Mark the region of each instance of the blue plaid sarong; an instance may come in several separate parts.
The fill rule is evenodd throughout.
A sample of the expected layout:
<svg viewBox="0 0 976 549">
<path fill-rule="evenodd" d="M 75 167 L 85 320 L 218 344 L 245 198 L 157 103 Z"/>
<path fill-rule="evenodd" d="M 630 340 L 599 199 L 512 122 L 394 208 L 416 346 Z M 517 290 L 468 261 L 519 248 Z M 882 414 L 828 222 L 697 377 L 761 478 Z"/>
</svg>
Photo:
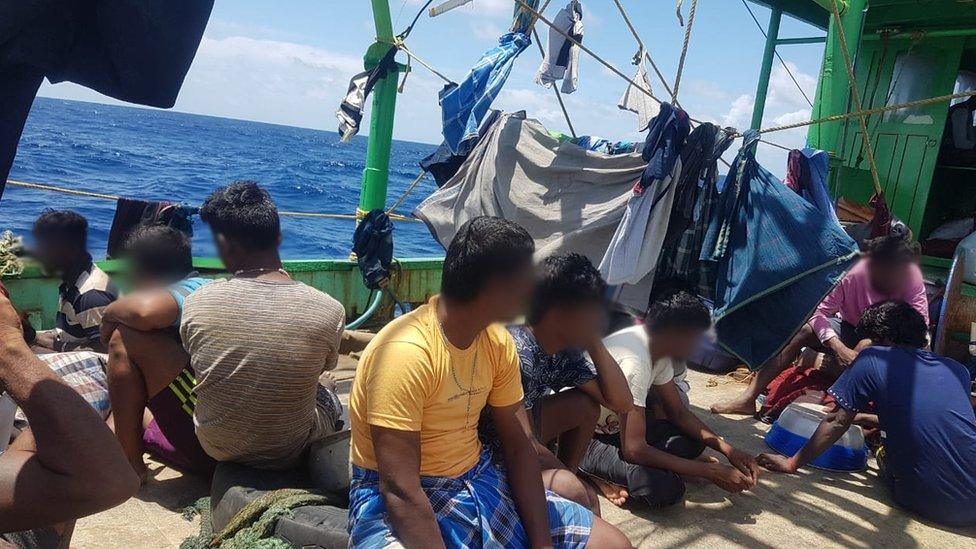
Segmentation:
<svg viewBox="0 0 976 549">
<path fill-rule="evenodd" d="M 499 40 L 499 44 L 487 50 L 471 69 L 465 79 L 458 85 L 450 84 L 441 91 L 439 100 L 442 112 L 443 134 L 446 143 L 454 155 L 465 155 L 477 140 L 479 128 L 493 101 L 500 92 L 512 69 L 515 58 L 532 42 L 526 34 L 516 32 L 503 35 Z"/>
<path fill-rule="evenodd" d="M 755 152 L 760 133 L 750 129 L 745 135 L 743 146 L 731 167 L 724 188 L 712 214 L 700 256 L 703 262 L 714 262 L 716 278 L 714 292 L 714 321 L 719 343 L 755 371 L 777 353 L 802 326 L 823 298 L 833 289 L 858 257 L 858 247 L 833 218 L 797 194 L 757 163 Z"/>
<path fill-rule="evenodd" d="M 492 463 L 491 452 L 483 451 L 476 467 L 456 478 L 434 477 L 421 477 L 421 486 L 429 498 L 446 547 L 484 548 L 505 547 L 518 548 L 530 546 L 504 474 Z M 349 521 L 350 547 L 399 547 L 389 522 L 383 497 L 378 488 L 379 473 L 354 466 L 350 495 Z M 587 544 L 593 520 L 592 512 L 580 505 L 548 492 L 549 521 L 553 545 L 557 548 L 583 548 Z"/>
</svg>

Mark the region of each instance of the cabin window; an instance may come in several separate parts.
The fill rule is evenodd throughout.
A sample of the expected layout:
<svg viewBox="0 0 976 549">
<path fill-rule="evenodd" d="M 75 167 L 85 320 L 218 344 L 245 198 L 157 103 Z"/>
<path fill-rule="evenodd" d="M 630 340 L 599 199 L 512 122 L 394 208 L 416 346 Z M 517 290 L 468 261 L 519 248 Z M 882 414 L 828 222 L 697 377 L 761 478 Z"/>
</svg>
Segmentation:
<svg viewBox="0 0 976 549">
<path fill-rule="evenodd" d="M 938 61 L 933 53 L 906 53 L 898 55 L 894 65 L 886 105 L 889 106 L 926 98 L 931 96 L 931 88 L 935 80 Z M 883 121 L 888 122 L 921 125 L 928 125 L 934 122 L 933 118 L 927 111 L 926 105 L 886 112 Z"/>
</svg>

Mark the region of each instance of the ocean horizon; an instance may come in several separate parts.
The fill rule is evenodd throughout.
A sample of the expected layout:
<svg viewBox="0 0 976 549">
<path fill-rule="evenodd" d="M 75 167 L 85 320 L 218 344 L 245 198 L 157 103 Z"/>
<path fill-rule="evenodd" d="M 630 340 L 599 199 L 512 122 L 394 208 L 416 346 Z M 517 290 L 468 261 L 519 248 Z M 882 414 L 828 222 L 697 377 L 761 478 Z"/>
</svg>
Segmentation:
<svg viewBox="0 0 976 549">
<path fill-rule="evenodd" d="M 27 121 L 9 179 L 135 199 L 171 201 L 199 207 L 212 190 L 237 180 L 255 180 L 267 189 L 281 211 L 354 214 L 358 204 L 367 140 L 360 135 L 344 145 L 336 132 L 180 112 L 37 97 Z M 89 220 L 89 247 L 95 259 L 103 258 L 116 205 L 115 201 L 7 186 L 0 204 L 0 230 L 11 230 L 29 240 L 32 223 L 45 208 L 72 209 Z M 286 259 L 328 259 L 349 257 L 355 224 L 352 220 L 282 217 L 282 257 Z M 436 149 L 436 145 L 394 140 L 391 151 L 388 205 L 392 204 L 421 172 L 417 162 Z M 442 257 L 444 251 L 422 223 L 393 222 L 396 257 Z M 195 256 L 215 256 L 208 227 L 195 217 L 193 244 Z M 430 176 L 416 188 L 397 212 L 406 214 L 437 188 Z"/>
</svg>

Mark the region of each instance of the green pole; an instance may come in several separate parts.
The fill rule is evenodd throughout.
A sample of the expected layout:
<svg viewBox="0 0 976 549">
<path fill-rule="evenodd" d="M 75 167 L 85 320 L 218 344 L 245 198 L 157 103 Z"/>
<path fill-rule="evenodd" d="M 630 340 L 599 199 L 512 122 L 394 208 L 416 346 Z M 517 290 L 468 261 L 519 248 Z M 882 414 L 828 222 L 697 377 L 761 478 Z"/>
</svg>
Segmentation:
<svg viewBox="0 0 976 549">
<path fill-rule="evenodd" d="M 782 15 L 782 10 L 772 7 L 766 35 L 766 40 L 752 117 L 751 128 L 757 129 L 761 127 L 768 90 L 769 83 Z"/>
<path fill-rule="evenodd" d="M 389 163 L 395 112 L 398 76 L 398 72 L 392 72 L 378 81 L 372 92 L 373 98 L 365 168 L 362 182 L 359 209 L 365 212 L 385 207 L 389 172 Z M 367 52 L 365 59 L 366 67 L 375 66 L 390 48 L 394 38 L 388 0 L 371 0 L 377 41 Z"/>
<path fill-rule="evenodd" d="M 820 77 L 818 84 L 812 118 L 819 118 L 848 112 L 849 84 L 838 32 L 832 13 L 832 0 L 819 1 L 831 14 Z M 850 0 L 837 3 L 842 15 L 841 18 L 851 57 L 855 59 L 858 45 L 861 40 L 861 32 L 866 0 Z M 842 129 L 847 122 L 834 122 L 810 126 L 807 138 L 808 146 L 825 150 L 838 155 L 841 144 Z M 832 178 L 836 170 L 831 170 Z M 836 188 L 832 186 L 832 191 L 837 192 Z"/>
</svg>

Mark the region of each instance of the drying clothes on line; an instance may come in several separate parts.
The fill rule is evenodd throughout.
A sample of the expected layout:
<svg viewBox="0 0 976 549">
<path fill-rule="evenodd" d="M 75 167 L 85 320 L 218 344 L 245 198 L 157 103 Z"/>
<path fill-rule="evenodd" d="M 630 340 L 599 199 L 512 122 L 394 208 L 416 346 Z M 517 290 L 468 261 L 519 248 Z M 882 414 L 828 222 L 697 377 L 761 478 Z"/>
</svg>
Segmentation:
<svg viewBox="0 0 976 549">
<path fill-rule="evenodd" d="M 198 212 L 198 208 L 165 202 L 146 201 L 135 199 L 119 198 L 109 235 L 106 256 L 109 259 L 120 257 L 123 253 L 126 241 L 133 230 L 140 225 L 153 224 L 163 224 L 179 230 L 191 238 L 193 234 L 191 217 Z"/>
<path fill-rule="evenodd" d="M 609 155 L 624 154 L 630 154 L 637 150 L 638 144 L 630 141 L 618 141 L 614 142 L 607 139 L 595 136 L 584 136 L 568 139 L 572 142 L 585 149 L 598 152 Z"/>
<path fill-rule="evenodd" d="M 536 241 L 537 257 L 571 251 L 583 254 L 596 264 L 602 258 L 632 192 L 633 183 L 646 165 L 639 154 L 604 155 L 555 138 L 536 120 L 526 119 L 524 113 L 506 113 L 501 115 L 480 140 L 453 178 L 419 205 L 413 214 L 425 222 L 436 240 L 446 248 L 459 226 L 480 214 L 501 217 L 521 224 Z"/>
<path fill-rule="evenodd" d="M 654 280 L 644 278 L 656 268 L 669 222 L 675 194 L 675 184 L 681 172 L 680 150 L 689 132 L 690 122 L 685 112 L 664 103 L 659 114 L 651 123 L 641 157 L 649 162 L 629 201 L 623 217 L 599 266 L 601 273 L 609 285 L 643 283 L 652 284 Z"/>
<path fill-rule="evenodd" d="M 638 131 L 643 131 L 648 128 L 649 123 L 660 111 L 659 103 L 633 84 L 629 84 L 618 103 L 618 108 L 636 113 L 638 120 Z M 645 52 L 641 47 L 634 57 L 634 63 L 638 68 L 633 80 L 642 86 L 648 93 L 652 90 L 646 67 Z"/>
<path fill-rule="evenodd" d="M 338 124 L 338 132 L 343 143 L 350 141 L 359 131 L 366 99 L 378 81 L 385 77 L 392 72 L 396 72 L 395 56 L 398 50 L 391 46 L 389 50 L 375 67 L 355 75 L 351 78 L 347 93 L 336 112 Z"/>
<path fill-rule="evenodd" d="M 719 195 L 717 187 L 718 175 L 717 159 L 726 151 L 733 141 L 734 132 L 731 128 L 721 129 L 710 123 L 705 123 L 692 130 L 680 154 L 682 165 L 681 174 L 676 186 L 676 195 L 655 276 L 655 283 L 669 285 L 686 289 L 710 300 L 714 283 L 714 275 L 711 263 L 701 263 L 700 258 L 701 249 L 710 216 Z"/>
<path fill-rule="evenodd" d="M 858 246 L 841 228 L 759 165 L 754 156 L 760 133 L 750 129 L 745 136 L 743 146 L 732 165 L 728 179 L 711 218 L 702 251 L 701 260 L 715 262 L 714 319 L 719 343 L 753 369 L 759 368 L 781 348 L 806 321 L 810 314 L 842 277 L 858 256 Z"/>
<path fill-rule="evenodd" d="M 554 86 L 556 82 L 562 80 L 561 91 L 565 93 L 573 93 L 577 88 L 578 82 L 579 60 L 580 47 L 576 44 L 582 42 L 583 38 L 582 5 L 579 0 L 571 0 L 567 6 L 558 12 L 553 21 L 553 27 L 549 29 L 548 48 L 545 58 L 539 68 L 535 78 L 536 83 L 547 87 Z M 570 36 L 576 43 L 567 38 L 566 35 Z"/>
<path fill-rule="evenodd" d="M 809 148 L 801 150 L 794 149 L 789 153 L 787 174 L 784 183 L 818 209 L 829 218 L 839 224 L 833 201 L 830 196 L 827 186 L 827 179 L 829 171 L 829 157 L 825 151 Z"/>
<path fill-rule="evenodd" d="M 455 175 L 462 164 L 468 156 L 469 151 L 464 154 L 454 154 L 446 142 L 442 142 L 435 151 L 420 161 L 419 165 L 425 171 L 431 174 L 434 178 L 437 186 L 441 187 Z M 478 140 L 480 140 L 484 133 L 494 122 L 501 113 L 501 111 L 493 109 L 486 115 L 479 128 Z"/>
<path fill-rule="evenodd" d="M 452 153 L 462 155 L 467 153 L 477 140 L 479 128 L 492 103 L 501 90 L 511 71 L 515 58 L 532 42 L 526 34 L 517 32 L 503 35 L 499 40 L 499 45 L 487 50 L 469 72 L 465 80 L 458 84 L 448 84 L 440 93 L 439 102 L 442 110 L 443 136 Z"/>
</svg>

